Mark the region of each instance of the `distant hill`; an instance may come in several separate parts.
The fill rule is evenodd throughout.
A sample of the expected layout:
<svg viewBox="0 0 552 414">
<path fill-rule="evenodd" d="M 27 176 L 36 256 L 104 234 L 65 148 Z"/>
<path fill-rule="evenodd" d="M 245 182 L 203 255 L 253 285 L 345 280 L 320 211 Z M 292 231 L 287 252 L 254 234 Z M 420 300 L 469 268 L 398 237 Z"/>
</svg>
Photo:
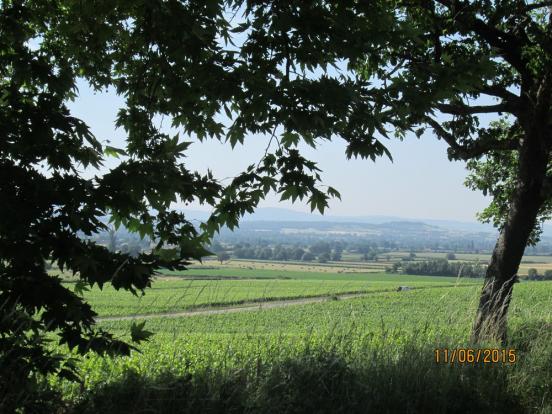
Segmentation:
<svg viewBox="0 0 552 414">
<path fill-rule="evenodd" d="M 324 215 L 315 212 L 311 213 L 300 212 L 282 208 L 258 208 L 254 214 L 248 214 L 243 218 L 243 222 L 256 221 L 297 222 L 309 223 L 312 222 L 337 223 L 359 223 L 374 224 L 414 222 L 429 225 L 441 227 L 447 229 L 465 232 L 476 233 L 484 232 L 491 233 L 496 233 L 493 225 L 476 222 L 467 222 L 450 220 L 422 219 L 416 219 L 393 216 L 381 216 L 377 215 L 359 216 L 341 216 L 328 214 Z M 191 218 L 197 220 L 205 220 L 208 216 L 208 212 L 193 210 L 188 210 L 184 212 Z"/>
<path fill-rule="evenodd" d="M 420 220 L 390 216 L 341 216 L 312 214 L 277 208 L 261 208 L 254 214 L 245 216 L 235 231 L 223 228 L 218 237 L 236 243 L 262 240 L 274 243 L 311 243 L 317 240 L 340 240 L 348 242 L 375 242 L 379 245 L 401 247 L 407 249 L 442 249 L 472 251 L 491 251 L 496 243 L 497 231 L 492 226 L 474 222 L 465 222 L 449 220 L 436 220 L 428 219 Z M 552 231 L 546 229 L 541 241 L 537 246 L 529 248 L 532 254 L 551 254 L 552 250 Z M 196 225 L 208 218 L 209 212 L 196 210 L 181 210 Z M 121 234 L 127 234 L 128 230 L 120 228 Z M 107 222 L 107 216 L 103 219 Z"/>
<path fill-rule="evenodd" d="M 482 223 L 475 221 L 471 222 L 454 220 L 433 219 L 429 218 L 416 219 L 394 216 L 375 215 L 359 216 L 342 216 L 329 214 L 323 215 L 315 212 L 311 213 L 301 212 L 283 208 L 259 208 L 252 214 L 248 214 L 243 218 L 243 222 L 257 222 L 262 221 L 285 222 L 294 222 L 311 223 L 315 222 L 324 223 L 355 223 L 376 224 L 403 223 L 421 223 L 463 233 L 488 233 L 496 235 L 497 231 L 491 224 Z M 192 219 L 201 221 L 207 219 L 208 213 L 204 211 L 192 210 L 186 210 L 185 213 Z M 544 230 L 543 237 L 552 238 L 552 224 L 544 224 Z"/>
</svg>

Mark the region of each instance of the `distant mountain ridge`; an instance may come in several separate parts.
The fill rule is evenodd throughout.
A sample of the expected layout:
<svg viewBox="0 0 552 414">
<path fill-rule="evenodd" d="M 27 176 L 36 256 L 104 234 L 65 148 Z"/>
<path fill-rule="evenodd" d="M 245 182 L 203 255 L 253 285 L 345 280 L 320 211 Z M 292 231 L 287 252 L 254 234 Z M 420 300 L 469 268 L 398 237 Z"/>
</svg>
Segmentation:
<svg viewBox="0 0 552 414">
<path fill-rule="evenodd" d="M 451 220 L 433 219 L 418 219 L 393 216 L 367 215 L 369 216 L 354 216 L 322 215 L 318 213 L 307 213 L 281 208 L 258 208 L 255 213 L 244 215 L 243 222 L 261 221 L 280 222 L 299 222 L 306 223 L 313 222 L 336 223 L 388 224 L 393 223 L 420 223 L 428 225 L 440 227 L 452 230 L 476 233 L 495 233 L 496 231 L 492 225 L 476 222 L 467 222 Z M 204 211 L 192 210 L 184 210 L 185 214 L 192 219 L 199 220 L 204 220 L 208 218 L 208 213 Z"/>
<path fill-rule="evenodd" d="M 248 214 L 242 218 L 243 222 L 258 222 L 262 221 L 279 222 L 294 222 L 309 223 L 313 222 L 334 223 L 388 224 L 393 222 L 398 223 L 421 223 L 454 231 L 474 233 L 489 233 L 496 234 L 497 230 L 490 224 L 475 221 L 471 222 L 456 220 L 435 219 L 425 218 L 408 218 L 396 216 L 375 215 L 359 216 L 343 216 L 327 214 L 323 215 L 316 212 L 311 213 L 301 212 L 283 208 L 266 207 L 257 209 L 254 214 Z M 209 214 L 208 212 L 196 210 L 183 210 L 188 217 L 194 220 L 202 221 L 207 219 Z M 544 224 L 544 230 L 543 237 L 552 237 L 552 224 Z"/>
</svg>

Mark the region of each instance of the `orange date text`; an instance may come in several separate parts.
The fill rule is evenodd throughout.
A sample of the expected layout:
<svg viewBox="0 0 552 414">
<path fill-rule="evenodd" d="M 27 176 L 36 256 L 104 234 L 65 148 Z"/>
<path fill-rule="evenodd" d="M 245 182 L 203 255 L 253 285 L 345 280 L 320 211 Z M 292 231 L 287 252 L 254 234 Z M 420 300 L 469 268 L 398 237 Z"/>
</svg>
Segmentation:
<svg viewBox="0 0 552 414">
<path fill-rule="evenodd" d="M 499 363 L 506 364 L 514 364 L 517 360 L 516 349 L 484 348 L 436 348 L 434 351 L 434 358 L 436 363 L 441 364 L 474 364 L 478 363 L 487 364 L 495 364 Z"/>
</svg>

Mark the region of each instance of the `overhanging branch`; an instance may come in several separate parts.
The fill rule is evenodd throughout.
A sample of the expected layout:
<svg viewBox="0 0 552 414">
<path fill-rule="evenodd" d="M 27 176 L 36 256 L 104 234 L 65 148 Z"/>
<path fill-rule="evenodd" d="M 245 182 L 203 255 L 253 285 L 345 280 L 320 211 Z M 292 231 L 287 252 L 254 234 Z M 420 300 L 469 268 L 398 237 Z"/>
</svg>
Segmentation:
<svg viewBox="0 0 552 414">
<path fill-rule="evenodd" d="M 494 85 L 487 85 L 476 89 L 480 92 L 487 95 L 501 98 L 506 101 L 512 104 L 518 105 L 520 101 L 520 97 L 517 95 L 500 86 Z"/>
<path fill-rule="evenodd" d="M 438 109 L 442 112 L 447 114 L 456 115 L 467 115 L 489 113 L 500 113 L 505 112 L 513 114 L 517 114 L 517 107 L 508 103 L 504 102 L 496 105 L 474 106 L 466 105 L 461 103 L 453 104 L 437 104 L 436 107 Z"/>
<path fill-rule="evenodd" d="M 439 4 L 448 8 L 451 12 L 454 20 L 466 29 L 472 31 L 480 36 L 492 47 L 498 50 L 499 54 L 519 72 L 523 77 L 528 77 L 525 65 L 522 58 L 520 39 L 514 34 L 500 30 L 493 26 L 488 24 L 481 20 L 473 10 L 468 2 L 457 0 L 434 0 Z"/>
<path fill-rule="evenodd" d="M 438 121 L 430 117 L 426 117 L 425 122 L 432 127 L 438 137 L 439 138 L 444 140 L 449 146 L 455 158 L 466 160 L 478 157 L 492 151 L 505 151 L 517 149 L 519 147 L 519 143 L 516 139 L 502 140 L 473 140 L 468 143 L 460 144 L 454 136 L 444 128 L 441 125 Z"/>
</svg>

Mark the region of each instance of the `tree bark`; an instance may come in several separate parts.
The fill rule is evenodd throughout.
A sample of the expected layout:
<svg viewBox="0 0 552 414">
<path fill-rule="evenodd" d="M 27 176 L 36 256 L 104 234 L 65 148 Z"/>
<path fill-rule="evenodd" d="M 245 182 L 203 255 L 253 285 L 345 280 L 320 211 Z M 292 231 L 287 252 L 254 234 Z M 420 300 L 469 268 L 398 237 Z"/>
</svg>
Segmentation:
<svg viewBox="0 0 552 414">
<path fill-rule="evenodd" d="M 505 343 L 507 336 L 507 314 L 514 284 L 517 280 L 517 272 L 530 235 L 535 226 L 539 211 L 544 202 L 543 185 L 545 181 L 548 162 L 548 146 L 542 132 L 536 127 L 522 141 L 519 151 L 518 182 L 507 219 L 495 246 L 489 266 L 487 270 L 473 329 L 472 341 L 476 343 L 487 340 L 497 340 Z"/>
</svg>

